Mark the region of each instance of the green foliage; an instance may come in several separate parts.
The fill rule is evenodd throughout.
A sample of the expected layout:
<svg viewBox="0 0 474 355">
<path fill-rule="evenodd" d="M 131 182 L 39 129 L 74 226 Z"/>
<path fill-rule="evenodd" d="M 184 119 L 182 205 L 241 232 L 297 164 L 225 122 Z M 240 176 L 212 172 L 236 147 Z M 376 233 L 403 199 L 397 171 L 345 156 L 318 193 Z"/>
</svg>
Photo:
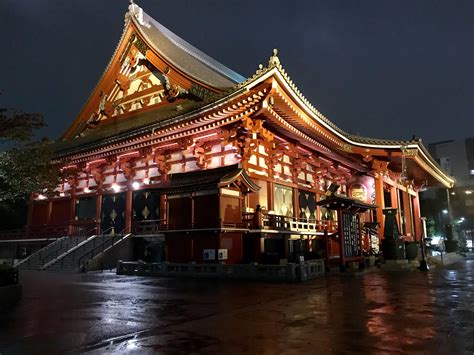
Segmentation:
<svg viewBox="0 0 474 355">
<path fill-rule="evenodd" d="M 11 148 L 0 152 L 0 204 L 9 205 L 16 201 L 27 198 L 33 192 L 50 193 L 57 185 L 60 177 L 59 167 L 51 164 L 52 153 L 49 142 L 45 139 L 38 141 L 33 139 L 38 129 L 46 126 L 42 115 L 35 113 L 26 113 L 12 109 L 0 107 L 0 145 Z"/>
<path fill-rule="evenodd" d="M 14 148 L 8 151 L 0 153 L 0 202 L 7 201 L 13 201 L 25 198 L 30 194 L 34 192 L 52 193 L 52 190 L 58 185 L 59 169 L 50 163 L 52 154 L 47 141 L 35 142 L 24 145 L 19 148 Z"/>
<path fill-rule="evenodd" d="M 426 223 L 427 233 L 427 237 L 429 237 L 430 238 L 439 234 L 436 229 L 436 224 L 434 218 L 431 216 L 427 218 Z"/>
<path fill-rule="evenodd" d="M 46 126 L 42 115 L 35 113 L 26 113 L 13 109 L 0 107 L 0 143 L 5 143 L 13 141 L 18 142 L 26 142 L 31 141 L 36 130 Z"/>
</svg>

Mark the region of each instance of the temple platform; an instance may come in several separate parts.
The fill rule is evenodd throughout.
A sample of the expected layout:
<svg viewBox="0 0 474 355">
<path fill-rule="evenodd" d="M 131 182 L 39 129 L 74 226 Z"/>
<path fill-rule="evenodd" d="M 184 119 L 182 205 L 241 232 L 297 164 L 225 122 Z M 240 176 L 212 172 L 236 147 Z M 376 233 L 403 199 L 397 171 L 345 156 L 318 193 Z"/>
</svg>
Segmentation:
<svg viewBox="0 0 474 355">
<path fill-rule="evenodd" d="M 442 267 L 462 262 L 465 260 L 465 257 L 455 252 L 451 252 L 453 253 L 444 253 L 438 256 L 434 256 L 428 257 L 428 262 L 430 266 L 435 267 L 435 266 Z"/>
<path fill-rule="evenodd" d="M 384 271 L 413 271 L 418 270 L 420 264 L 418 260 L 408 260 L 405 259 L 401 260 L 384 260 L 380 265 L 380 269 Z"/>
</svg>

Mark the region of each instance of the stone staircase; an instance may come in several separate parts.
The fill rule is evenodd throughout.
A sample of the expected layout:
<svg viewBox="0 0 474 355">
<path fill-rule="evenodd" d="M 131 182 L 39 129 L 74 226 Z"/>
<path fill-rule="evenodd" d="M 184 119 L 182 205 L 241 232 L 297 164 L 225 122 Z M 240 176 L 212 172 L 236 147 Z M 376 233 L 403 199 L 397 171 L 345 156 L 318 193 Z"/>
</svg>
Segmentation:
<svg viewBox="0 0 474 355">
<path fill-rule="evenodd" d="M 62 237 L 51 243 L 46 246 L 35 253 L 17 263 L 16 267 L 21 270 L 42 270 L 44 266 L 59 256 L 83 242 L 88 238 L 86 237 Z"/>
<path fill-rule="evenodd" d="M 120 235 L 100 235 L 96 236 L 93 236 L 72 247 L 44 265 L 43 266 L 43 270 L 60 271 L 78 271 L 90 260 L 109 249 L 116 244 L 123 240 L 124 236 Z"/>
</svg>

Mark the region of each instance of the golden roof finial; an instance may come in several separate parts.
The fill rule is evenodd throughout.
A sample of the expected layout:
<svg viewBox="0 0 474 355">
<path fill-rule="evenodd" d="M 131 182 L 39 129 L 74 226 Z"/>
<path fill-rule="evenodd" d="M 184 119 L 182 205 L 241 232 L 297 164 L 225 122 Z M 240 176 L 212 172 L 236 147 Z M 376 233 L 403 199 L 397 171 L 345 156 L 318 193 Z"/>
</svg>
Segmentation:
<svg viewBox="0 0 474 355">
<path fill-rule="evenodd" d="M 268 66 L 271 67 L 275 66 L 279 66 L 280 65 L 280 61 L 277 55 L 278 54 L 278 50 L 275 48 L 274 50 L 273 48 L 273 53 L 269 60 Z"/>
</svg>

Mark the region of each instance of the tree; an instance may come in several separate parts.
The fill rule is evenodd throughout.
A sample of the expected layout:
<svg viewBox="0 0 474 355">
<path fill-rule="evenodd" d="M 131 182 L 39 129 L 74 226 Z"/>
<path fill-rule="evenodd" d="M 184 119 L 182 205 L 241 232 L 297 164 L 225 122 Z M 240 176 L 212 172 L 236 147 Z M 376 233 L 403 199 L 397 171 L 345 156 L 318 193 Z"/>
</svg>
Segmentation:
<svg viewBox="0 0 474 355">
<path fill-rule="evenodd" d="M 0 143 L 23 142 L 31 142 L 37 129 L 45 127 L 44 119 L 42 115 L 37 113 L 26 113 L 10 108 L 6 108 L 0 107 Z"/>
<path fill-rule="evenodd" d="M 9 219 L 17 206 L 24 205 L 29 195 L 34 192 L 51 193 L 58 184 L 60 176 L 60 171 L 58 166 L 51 163 L 52 153 L 48 139 L 36 140 L 35 135 L 39 129 L 46 126 L 43 116 L 37 113 L 27 113 L 10 108 L 0 107 L 0 211 L 2 215 L 2 228 L 7 227 L 9 220 L 5 218 L 6 211 Z"/>
<path fill-rule="evenodd" d="M 59 171 L 55 165 L 51 164 L 51 158 L 52 154 L 48 142 L 44 140 L 39 142 L 32 142 L 25 144 L 18 148 L 16 147 L 4 152 L 0 153 L 0 202 L 7 201 L 14 201 L 25 198 L 35 192 L 41 192 L 50 195 L 58 183 Z"/>
</svg>

